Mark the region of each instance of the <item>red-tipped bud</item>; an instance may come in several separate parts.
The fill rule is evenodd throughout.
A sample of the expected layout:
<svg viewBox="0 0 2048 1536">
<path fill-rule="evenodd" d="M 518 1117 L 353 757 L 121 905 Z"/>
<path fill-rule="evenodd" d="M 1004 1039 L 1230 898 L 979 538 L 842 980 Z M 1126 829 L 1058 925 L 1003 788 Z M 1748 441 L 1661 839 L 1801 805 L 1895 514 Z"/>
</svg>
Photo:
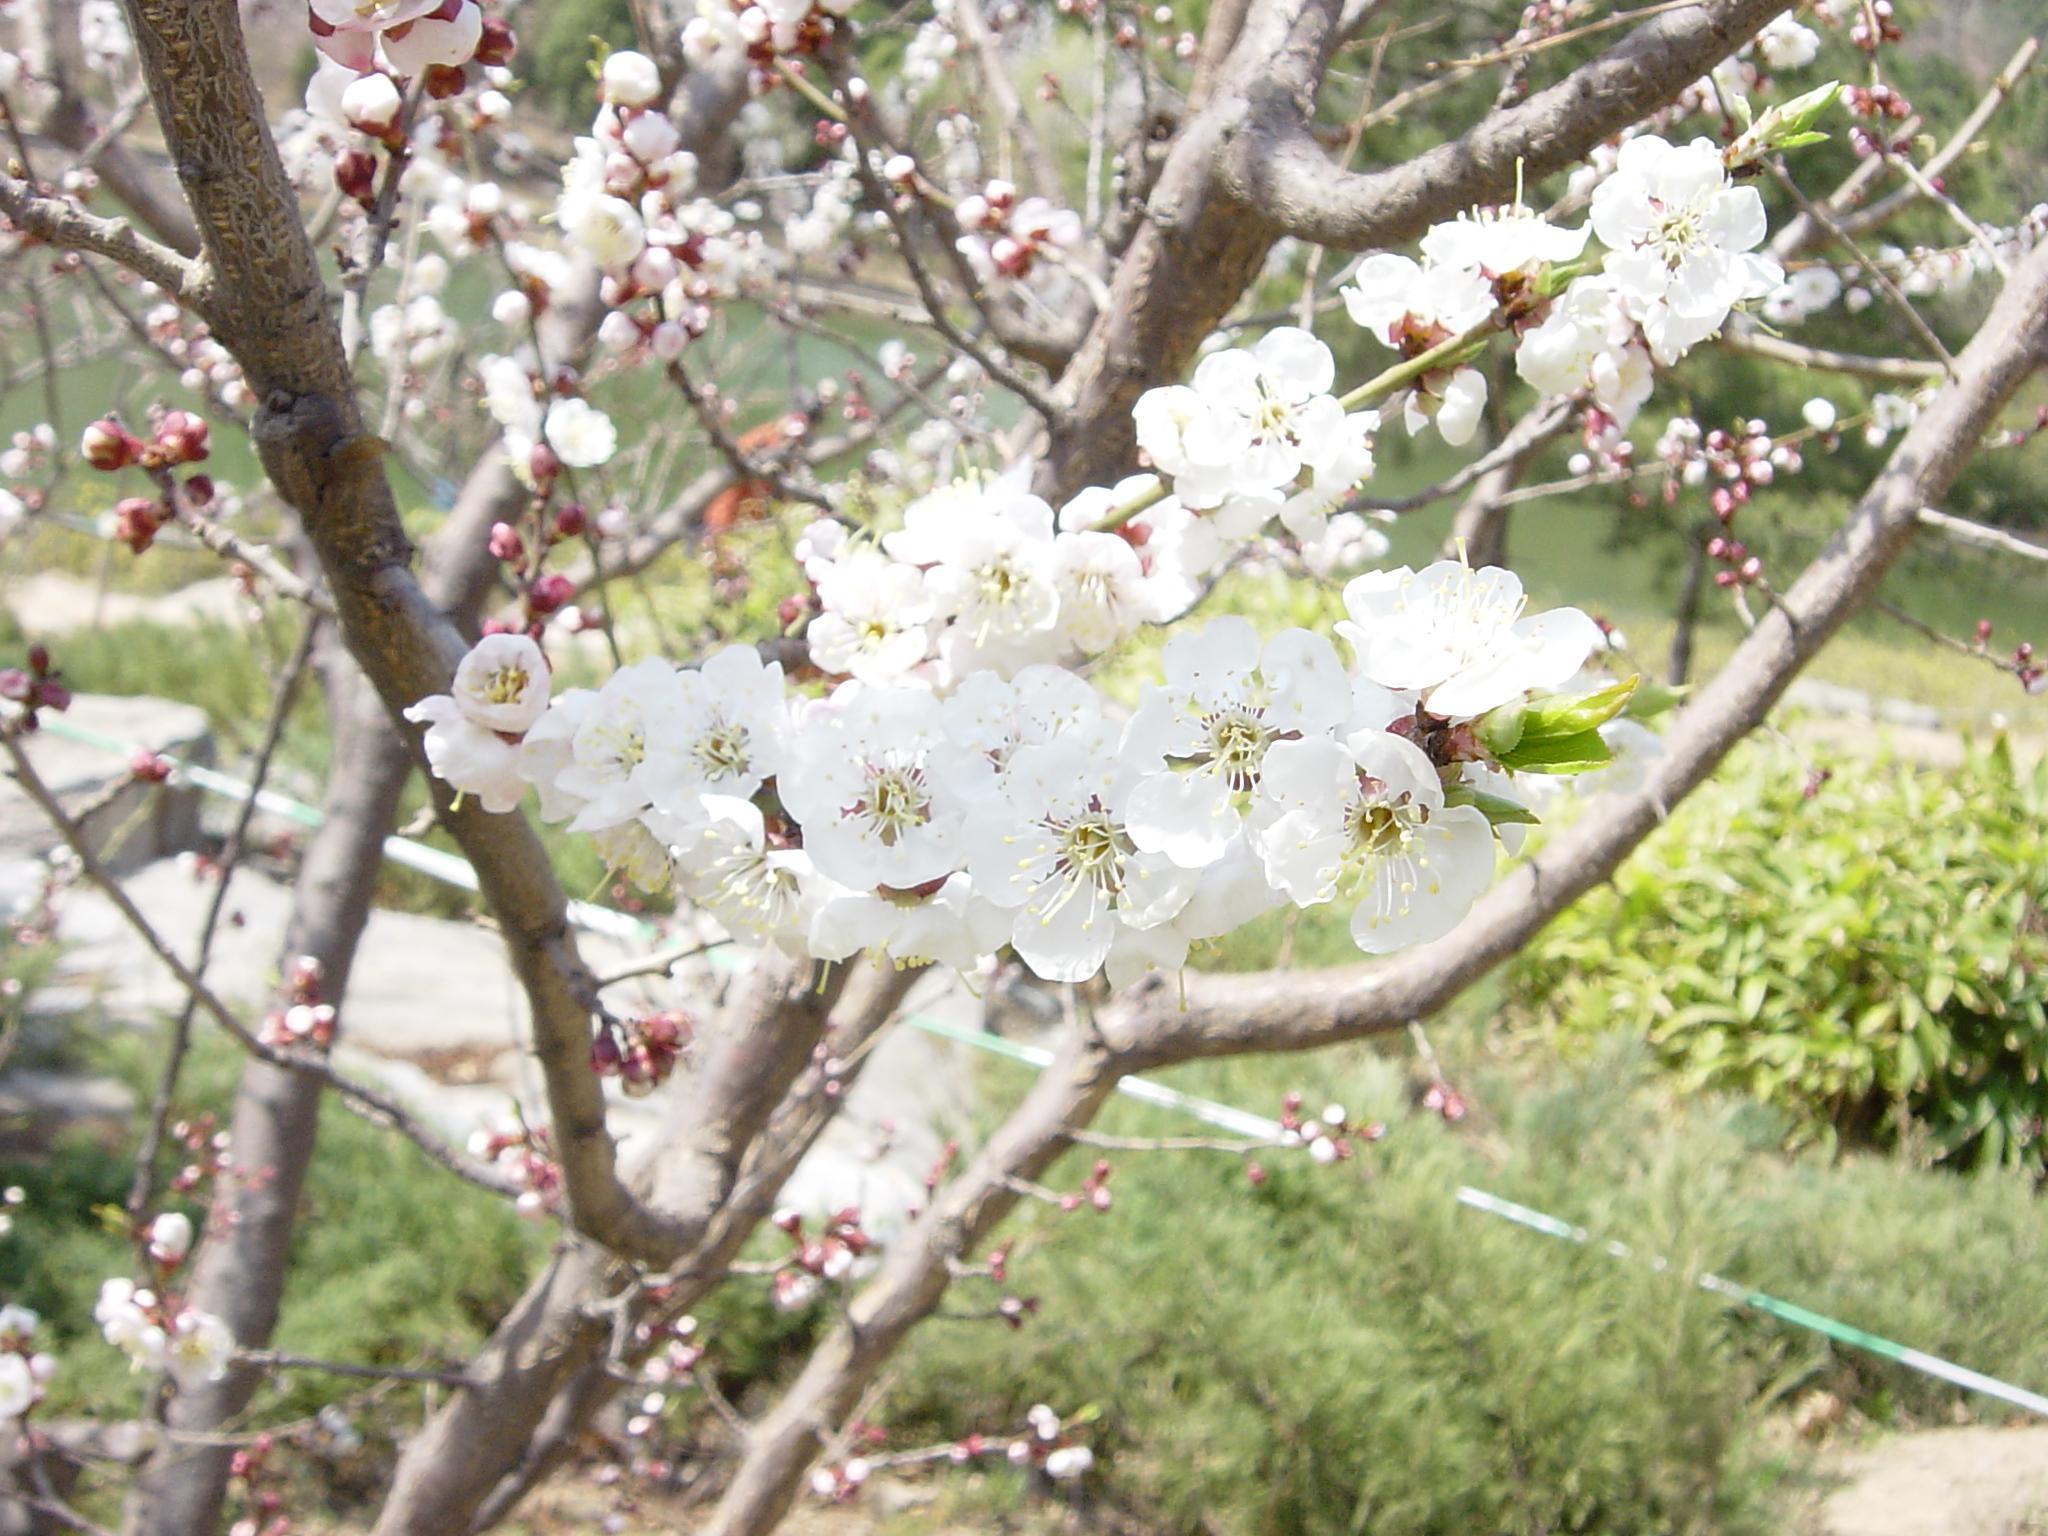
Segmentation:
<svg viewBox="0 0 2048 1536">
<path fill-rule="evenodd" d="M 489 535 L 488 548 L 493 557 L 503 562 L 510 563 L 519 561 L 524 555 L 524 542 L 519 532 L 508 523 L 501 521 L 493 524 Z"/>
<path fill-rule="evenodd" d="M 161 502 L 146 498 L 124 498 L 114 509 L 115 536 L 139 556 L 150 547 L 163 522 Z"/>
<path fill-rule="evenodd" d="M 375 200 L 376 159 L 362 149 L 350 148 L 336 158 L 334 170 L 336 185 L 344 195 L 367 207 Z"/>
<path fill-rule="evenodd" d="M 467 73 L 463 67 L 448 65 L 432 65 L 425 70 L 421 78 L 425 92 L 431 98 L 437 100 L 448 100 L 460 95 L 467 86 Z"/>
<path fill-rule="evenodd" d="M 106 417 L 94 422 L 86 428 L 81 440 L 81 454 L 88 465 L 97 470 L 113 472 L 135 463 L 141 445 L 114 417 Z"/>
<path fill-rule="evenodd" d="M 568 577 L 560 573 L 549 573 L 538 578 L 528 592 L 528 609 L 537 616 L 544 616 L 558 610 L 573 596 L 574 588 Z"/>
<path fill-rule="evenodd" d="M 196 463 L 209 456 L 209 428 L 204 419 L 186 411 L 174 410 L 164 416 L 157 427 L 156 445 L 166 464 Z"/>
</svg>

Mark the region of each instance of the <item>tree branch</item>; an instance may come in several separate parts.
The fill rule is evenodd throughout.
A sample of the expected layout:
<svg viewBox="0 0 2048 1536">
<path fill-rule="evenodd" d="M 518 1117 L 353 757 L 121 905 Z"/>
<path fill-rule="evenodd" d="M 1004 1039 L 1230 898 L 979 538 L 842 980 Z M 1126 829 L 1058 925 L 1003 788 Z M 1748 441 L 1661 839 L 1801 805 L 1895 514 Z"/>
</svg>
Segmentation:
<svg viewBox="0 0 2048 1536">
<path fill-rule="evenodd" d="M 105 218 L 88 212 L 63 199 L 41 194 L 28 182 L 0 174 L 0 210 L 19 230 L 49 245 L 103 256 L 165 290 L 169 295 L 204 315 L 208 312 L 197 291 L 201 267 L 140 232 L 125 218 Z"/>
<path fill-rule="evenodd" d="M 1295 100 L 1297 82 L 1276 80 L 1254 91 L 1221 173 L 1235 199 L 1260 211 L 1297 237 L 1347 249 L 1370 249 L 1409 239 L 1460 209 L 1506 196 L 1523 176 L 1530 183 L 1572 164 L 1590 148 L 1663 105 L 1750 39 L 1788 0 L 1707 0 L 1701 4 L 1653 17 L 1613 48 L 1522 104 L 1492 113 L 1461 137 L 1387 170 L 1347 174 L 1331 164 Z"/>
</svg>

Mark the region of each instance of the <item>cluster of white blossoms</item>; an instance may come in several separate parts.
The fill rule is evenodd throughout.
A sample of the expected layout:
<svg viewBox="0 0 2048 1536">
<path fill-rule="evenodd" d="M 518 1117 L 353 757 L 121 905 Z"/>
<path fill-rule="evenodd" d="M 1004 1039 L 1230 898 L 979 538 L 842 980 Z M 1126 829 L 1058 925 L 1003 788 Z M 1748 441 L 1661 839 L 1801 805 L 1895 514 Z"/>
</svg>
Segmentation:
<svg viewBox="0 0 2048 1536">
<path fill-rule="evenodd" d="M 1308 331 L 1286 326 L 1204 355 L 1187 384 L 1149 390 L 1134 405 L 1135 438 L 1152 470 L 1054 507 L 1029 490 L 1031 465 L 940 485 L 872 526 L 821 517 L 794 544 L 810 590 L 803 647 L 824 688 L 793 690 L 779 663 L 735 645 L 688 669 L 658 658 L 623 667 L 599 687 L 556 693 L 539 643 L 525 634 L 492 634 L 464 658 L 450 691 L 412 706 L 434 772 L 496 813 L 537 790 L 542 815 L 592 837 L 611 868 L 648 890 L 671 887 L 737 935 L 828 961 L 868 952 L 969 968 L 1006 949 L 1047 980 L 1126 982 L 1280 905 L 1344 904 L 1361 950 L 1382 953 L 1447 933 L 1491 880 L 1497 846 L 1530 819 L 1520 775 L 1581 773 L 1609 763 L 1631 686 L 1580 676 L 1604 636 L 1574 608 L 1530 616 L 1515 576 L 1454 561 L 1355 577 L 1335 637 L 1224 618 L 1172 634 L 1133 708 L 1118 707 L 1081 672 L 1144 626 L 1178 621 L 1238 556 L 1278 551 L 1318 577 L 1385 548 L 1346 504 L 1372 474 L 1380 410 L 1460 444 L 1476 432 L 1487 388 L 1475 358 L 1494 332 L 1515 336 L 1520 374 L 1542 391 L 1586 397 L 1590 428 L 1617 437 L 1667 366 L 1784 278 L 1763 256 L 1763 205 L 1706 139 L 1679 146 L 1646 134 L 1624 143 L 1576 229 L 1515 204 L 1436 225 L 1413 258 L 1383 253 L 1364 259 L 1343 294 L 1349 315 L 1402 359 L 1361 388 L 1340 396 L 1331 351 Z M 606 107 L 556 210 L 568 236 L 603 267 L 615 314 L 644 298 L 670 323 L 674 203 L 659 188 L 674 142 L 640 132 L 659 83 L 633 56 L 612 55 L 603 71 Z M 485 359 L 486 400 L 514 436 L 546 437 L 564 463 L 603 463 L 616 445 L 609 421 L 511 359 Z M 964 229 L 1015 228 L 1006 186 L 961 206 Z"/>
<path fill-rule="evenodd" d="M 854 7 L 851 0 L 743 0 L 698 0 L 695 15 L 685 25 L 681 40 L 685 56 L 698 65 L 727 52 L 739 52 L 758 61 L 814 49 Z"/>
<path fill-rule="evenodd" d="M 223 1377 L 234 1356 L 236 1344 L 232 1331 L 221 1318 L 136 1286 L 131 1280 L 117 1277 L 104 1282 L 93 1313 L 107 1342 L 129 1355 L 133 1369 L 168 1372 L 182 1390 Z"/>
<path fill-rule="evenodd" d="M 1705 138 L 1680 146 L 1646 134 L 1622 145 L 1613 171 L 1591 194 L 1590 224 L 1607 251 L 1602 271 L 1577 278 L 1564 290 L 1545 319 L 1522 338 L 1516 366 L 1523 379 L 1546 393 L 1568 393 L 1589 386 L 1602 409 L 1626 424 L 1650 395 L 1653 363 L 1670 367 L 1698 343 L 1720 332 L 1736 304 L 1773 295 L 1785 281 L 1777 263 L 1755 252 L 1766 232 L 1765 210 L 1756 188 L 1732 182 L 1719 147 Z"/>
<path fill-rule="evenodd" d="M 667 882 L 738 935 L 831 961 L 868 949 L 898 960 L 970 967 L 1007 946 L 1041 978 L 1077 982 L 1104 971 L 1114 985 L 1184 962 L 1189 947 L 1284 904 L 1346 903 L 1359 947 L 1382 953 L 1447 932 L 1491 879 L 1496 839 L 1466 765 L 1517 760 L 1478 745 L 1497 716 L 1568 682 L 1602 641 L 1595 622 L 1571 608 L 1526 617 L 1523 590 L 1511 573 L 1453 562 L 1358 577 L 1344 591 L 1349 667 L 1328 637 L 1298 628 L 1263 636 L 1235 616 L 1173 635 L 1161 655 L 1162 675 L 1125 715 L 1076 672 L 1044 662 L 975 666 L 949 684 L 942 669 L 903 666 L 925 643 L 902 644 L 901 616 L 948 606 L 964 645 L 994 640 L 1010 587 L 1038 582 L 1041 572 L 987 581 L 951 540 L 972 539 L 979 560 L 1016 548 L 1008 513 L 975 520 L 972 500 L 903 529 L 931 564 L 847 555 L 832 572 L 881 593 L 864 621 L 879 637 L 860 654 L 869 668 L 815 698 L 792 693 L 779 666 L 745 645 L 724 648 L 694 670 L 653 658 L 618 671 L 601 688 L 552 696 L 541 649 L 524 635 L 488 636 L 464 660 L 452 692 L 414 705 L 435 773 L 499 811 L 535 786 L 543 815 L 595 836 L 613 864 L 650 889 Z"/>
</svg>

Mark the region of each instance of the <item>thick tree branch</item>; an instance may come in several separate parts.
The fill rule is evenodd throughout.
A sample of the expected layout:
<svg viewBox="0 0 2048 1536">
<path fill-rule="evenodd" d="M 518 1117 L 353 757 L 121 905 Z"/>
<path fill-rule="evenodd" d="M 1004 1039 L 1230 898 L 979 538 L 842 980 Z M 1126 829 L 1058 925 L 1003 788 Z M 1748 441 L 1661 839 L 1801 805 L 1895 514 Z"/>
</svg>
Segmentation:
<svg viewBox="0 0 2048 1536">
<path fill-rule="evenodd" d="M 1620 44 L 1519 105 L 1494 112 L 1464 135 L 1395 167 L 1367 173 L 1345 173 L 1331 163 L 1296 103 L 1296 83 L 1279 79 L 1255 88 L 1223 165 L 1223 182 L 1236 200 L 1265 214 L 1294 236 L 1346 249 L 1369 249 L 1416 237 L 1429 225 L 1469 206 L 1505 197 L 1522 177 L 1532 183 L 1581 159 L 1587 149 L 1659 108 L 1751 38 L 1788 0 L 1705 0 L 1702 4 L 1659 15 L 1632 31 Z"/>
<path fill-rule="evenodd" d="M 42 194 L 28 182 L 0 174 L 0 211 L 17 229 L 51 246 L 103 256 L 137 275 L 158 285 L 174 298 L 203 314 L 207 313 L 198 291 L 201 268 L 190 260 L 138 231 L 127 218 L 106 218 L 90 213 L 62 198 Z"/>
</svg>

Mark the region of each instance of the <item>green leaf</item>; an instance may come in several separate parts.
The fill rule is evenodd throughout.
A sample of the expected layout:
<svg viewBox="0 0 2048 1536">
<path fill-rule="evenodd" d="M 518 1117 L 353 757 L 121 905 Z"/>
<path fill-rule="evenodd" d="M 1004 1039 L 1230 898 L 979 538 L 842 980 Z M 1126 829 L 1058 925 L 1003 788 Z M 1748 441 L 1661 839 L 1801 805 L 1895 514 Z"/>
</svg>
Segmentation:
<svg viewBox="0 0 2048 1536">
<path fill-rule="evenodd" d="M 1527 732 L 1516 748 L 1498 759 L 1502 766 L 1514 771 L 1564 775 L 1582 773 L 1604 766 L 1612 760 L 1611 751 L 1595 729 L 1531 739 Z"/>
<path fill-rule="evenodd" d="M 1480 743 L 1496 757 L 1513 750 L 1523 735 L 1528 711 L 1527 702 L 1517 699 L 1492 710 L 1475 721 L 1474 729 Z"/>
<path fill-rule="evenodd" d="M 1593 730 L 1612 719 L 1624 709 L 1641 681 L 1639 676 L 1631 676 L 1586 693 L 1574 695 L 1547 695 L 1530 700 L 1526 705 L 1520 734 L 1524 739 L 1566 737 Z"/>
<path fill-rule="evenodd" d="M 1688 686 L 1671 686 L 1639 678 L 1639 685 L 1622 712 L 1629 717 L 1640 720 L 1650 719 L 1667 712 L 1676 707 L 1693 690 Z"/>
<path fill-rule="evenodd" d="M 1510 799 L 1476 790 L 1471 790 L 1469 803 L 1479 809 L 1492 826 L 1513 825 L 1540 825 L 1540 818 L 1528 807 Z"/>
</svg>

